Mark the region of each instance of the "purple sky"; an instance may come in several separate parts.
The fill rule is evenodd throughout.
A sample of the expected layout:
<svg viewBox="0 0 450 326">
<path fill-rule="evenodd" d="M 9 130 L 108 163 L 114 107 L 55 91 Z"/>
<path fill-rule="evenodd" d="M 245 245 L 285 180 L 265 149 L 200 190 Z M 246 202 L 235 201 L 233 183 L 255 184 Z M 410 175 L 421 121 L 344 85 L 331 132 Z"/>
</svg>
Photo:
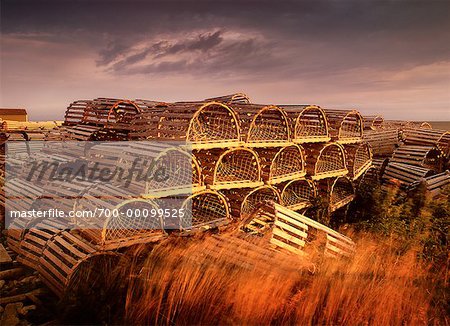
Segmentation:
<svg viewBox="0 0 450 326">
<path fill-rule="evenodd" d="M 66 107 L 73 100 L 99 97 L 138 98 L 168 101 L 201 99 L 241 91 L 247 93 L 255 103 L 316 104 L 329 108 L 355 108 L 366 114 L 382 114 L 385 118 L 413 120 L 450 120 L 450 1 L 344 1 L 133 1 L 39 1 L 1 0 L 1 64 L 0 107 L 27 107 L 31 119 L 62 119 Z"/>
</svg>

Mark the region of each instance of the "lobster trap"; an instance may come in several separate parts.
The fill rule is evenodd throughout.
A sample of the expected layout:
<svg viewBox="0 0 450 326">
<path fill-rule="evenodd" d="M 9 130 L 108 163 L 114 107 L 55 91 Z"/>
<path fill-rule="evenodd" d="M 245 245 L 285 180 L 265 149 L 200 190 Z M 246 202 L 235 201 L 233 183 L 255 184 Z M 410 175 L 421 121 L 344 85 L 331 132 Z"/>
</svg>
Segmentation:
<svg viewBox="0 0 450 326">
<path fill-rule="evenodd" d="M 37 270 L 39 265 L 39 260 L 49 240 L 53 238 L 53 237 L 69 227 L 67 223 L 62 222 L 56 219 L 42 219 L 42 221 L 31 221 L 26 227 L 22 241 L 21 239 L 17 259 L 17 261 L 33 269 Z"/>
<path fill-rule="evenodd" d="M 113 251 L 101 251 L 95 246 L 77 235 L 64 231 L 53 237 L 47 242 L 42 255 L 39 260 L 39 264 L 38 271 L 41 277 L 42 281 L 60 297 L 63 297 L 68 290 L 74 293 L 78 287 L 82 286 L 101 291 L 107 288 L 105 281 L 111 276 L 113 271 L 119 264 L 121 258 L 119 254 Z"/>
<path fill-rule="evenodd" d="M 283 105 L 283 107 L 292 121 L 292 136 L 293 142 L 298 143 L 328 142 L 331 139 L 329 133 L 328 124 L 325 112 L 320 107 L 312 105 Z"/>
<path fill-rule="evenodd" d="M 281 198 L 279 193 L 277 189 L 269 185 L 265 185 L 252 189 L 235 189 L 227 191 L 225 195 L 228 200 L 230 204 L 231 212 L 231 216 L 239 220 L 242 220 L 247 218 L 257 211 L 263 203 L 272 201 L 277 203 L 281 203 Z"/>
<path fill-rule="evenodd" d="M 290 127 L 288 118 L 283 109 L 272 105 L 266 106 L 251 104 L 244 105 L 246 104 L 236 105 L 238 104 L 232 106 L 235 111 L 238 115 L 240 121 L 241 137 L 247 147 L 268 147 L 283 146 L 289 144 L 290 140 Z"/>
<path fill-rule="evenodd" d="M 129 246 L 137 243 L 157 241 L 163 237 L 163 222 L 158 211 L 158 206 L 153 200 L 136 198 L 126 191 L 117 187 L 107 184 L 96 184 L 88 189 L 74 204 L 75 217 L 74 223 L 81 234 L 87 239 L 103 249 L 114 249 Z M 98 214 L 85 214 L 85 212 L 98 212 Z"/>
<path fill-rule="evenodd" d="M 422 167 L 401 163 L 393 162 L 389 162 L 384 171 L 382 178 L 383 182 L 385 182 L 396 185 L 400 186 L 402 188 L 407 188 L 413 183 L 424 178 L 431 176 L 435 174 L 432 170 Z"/>
<path fill-rule="evenodd" d="M 394 162 L 407 164 L 419 166 L 430 169 L 434 170 L 436 172 L 440 172 L 443 166 L 443 155 L 441 151 L 437 148 L 433 146 L 403 145 L 396 149 L 396 150 L 389 162 Z"/>
<path fill-rule="evenodd" d="M 285 184 L 281 191 L 281 201 L 283 205 L 292 210 L 296 211 L 304 209 L 312 206 L 315 199 L 317 195 L 317 189 L 314 183 L 310 180 L 303 179 L 301 180 L 291 180 Z"/>
<path fill-rule="evenodd" d="M 306 160 L 304 150 L 300 145 L 290 145 L 280 148 L 282 149 L 272 148 L 262 149 L 258 150 L 261 163 L 262 174 L 263 180 L 269 184 L 277 184 L 286 181 L 301 178 L 306 175 Z"/>
<path fill-rule="evenodd" d="M 190 196 L 184 201 L 181 207 L 185 213 L 181 223 L 182 226 L 186 226 L 183 231 L 189 231 L 204 230 L 228 223 L 230 220 L 230 213 L 229 204 L 226 198 L 220 193 L 216 191 L 207 189 L 209 190 L 204 190 Z"/>
<path fill-rule="evenodd" d="M 329 212 L 332 213 L 337 210 L 349 204 L 355 197 L 355 190 L 352 182 L 349 178 L 345 177 L 337 177 L 333 182 L 329 190 Z"/>
<path fill-rule="evenodd" d="M 306 163 L 307 172 L 313 180 L 318 180 L 326 178 L 341 176 L 345 175 L 349 172 L 346 167 L 346 163 L 344 147 L 338 143 L 329 143 L 323 146 L 317 144 L 305 145 L 305 148 L 307 156 L 307 165 Z"/>
<path fill-rule="evenodd" d="M 363 140 L 367 142 L 370 145 L 373 155 L 377 157 L 382 156 L 391 156 L 395 150 L 399 145 L 400 142 L 399 137 L 399 131 L 396 129 L 386 129 L 388 130 L 365 131 L 364 133 Z"/>
<path fill-rule="evenodd" d="M 384 118 L 381 116 L 364 116 L 363 119 L 364 125 L 364 129 L 371 130 L 376 130 L 382 127 L 382 126 L 384 122 Z"/>
<path fill-rule="evenodd" d="M 206 99 L 203 101 L 208 102 L 214 101 L 216 102 L 220 102 L 224 103 L 228 105 L 241 104 L 250 104 L 251 102 L 249 98 L 246 94 L 242 93 L 236 93 L 234 94 L 227 95 L 211 98 Z"/>
<path fill-rule="evenodd" d="M 344 144 L 356 143 L 361 141 L 363 137 L 363 119 L 361 115 L 358 111 L 354 110 L 335 110 L 325 109 L 325 111 L 328 123 L 330 135 L 333 140 L 339 143 Z"/>
<path fill-rule="evenodd" d="M 445 157 L 450 157 L 450 131 L 429 129 L 422 129 L 406 128 L 403 132 L 403 137 L 405 144 L 412 145 L 431 146 L 435 146 L 440 149 Z"/>
<path fill-rule="evenodd" d="M 65 118 L 65 125 L 87 124 L 101 126 L 107 128 L 119 130 L 129 130 L 131 122 L 135 116 L 143 110 L 133 101 L 119 99 L 103 98 L 98 98 L 93 100 L 86 100 L 76 101 L 70 104 L 66 111 Z"/>
<path fill-rule="evenodd" d="M 209 151 L 199 151 L 194 154 L 199 161 L 204 175 L 205 183 L 212 189 L 228 189 L 237 188 L 256 187 L 262 185 L 261 174 L 261 168 L 258 155 L 254 149 L 242 147 L 238 147 L 222 151 L 218 149 Z"/>
<path fill-rule="evenodd" d="M 238 118 L 234 111 L 226 105 L 218 102 L 198 103 L 181 103 L 168 104 L 164 103 L 155 104 L 151 110 L 145 110 L 135 118 L 132 124 L 133 131 L 130 135 L 131 139 L 144 139 L 167 140 L 184 141 L 189 142 L 193 149 L 200 149 L 223 148 L 234 146 L 238 146 L 242 144 Z"/>
<path fill-rule="evenodd" d="M 372 164 L 372 155 L 370 147 L 367 143 L 359 143 L 361 144 L 347 145 L 345 147 L 347 168 L 349 172 L 349 176 L 354 180 L 358 179 Z"/>
</svg>

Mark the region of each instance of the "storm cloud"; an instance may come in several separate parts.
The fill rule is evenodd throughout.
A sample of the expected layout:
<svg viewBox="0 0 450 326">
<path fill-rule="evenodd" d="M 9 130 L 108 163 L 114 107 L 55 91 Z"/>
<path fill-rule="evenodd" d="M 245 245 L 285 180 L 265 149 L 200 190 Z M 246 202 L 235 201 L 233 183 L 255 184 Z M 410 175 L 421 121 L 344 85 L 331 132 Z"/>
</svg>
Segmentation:
<svg viewBox="0 0 450 326">
<path fill-rule="evenodd" d="M 96 96 L 133 97 L 167 100 L 196 99 L 237 91 L 247 92 L 256 102 L 273 103 L 313 103 L 333 107 L 355 107 L 367 113 L 379 112 L 390 118 L 421 119 L 450 119 L 450 3 L 445 1 L 146 1 L 18 1 L 2 0 L 1 5 L 2 51 L 1 106 L 27 106 L 33 118 L 61 118 L 65 107 L 71 100 Z M 427 106 L 427 114 L 420 109 Z"/>
</svg>

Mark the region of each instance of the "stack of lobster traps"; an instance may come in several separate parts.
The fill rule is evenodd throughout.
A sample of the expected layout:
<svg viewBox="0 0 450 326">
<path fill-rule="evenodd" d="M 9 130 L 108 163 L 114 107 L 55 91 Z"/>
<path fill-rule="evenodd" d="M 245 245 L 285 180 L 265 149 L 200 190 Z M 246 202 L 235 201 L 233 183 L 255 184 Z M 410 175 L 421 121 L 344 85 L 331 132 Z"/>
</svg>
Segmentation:
<svg viewBox="0 0 450 326">
<path fill-rule="evenodd" d="M 363 117 L 357 110 L 327 110 L 315 105 L 262 105 L 252 103 L 246 95 L 239 93 L 200 101 L 168 103 L 141 99 L 135 101 L 103 98 L 75 101 L 66 110 L 64 124 L 48 131 L 40 150 L 30 146 L 34 142 L 26 142 L 25 158 L 12 155 L 16 174 L 31 174 L 21 162 L 28 161 L 57 162 L 65 167 L 98 166 L 124 172 L 131 169 L 165 171 L 165 179 L 149 178 L 130 181 L 126 188 L 115 178 L 103 182 L 75 178 L 70 182 L 14 179 L 9 183 L 14 193 L 26 199 L 16 202 L 17 210 L 50 207 L 58 200 L 60 210 L 77 212 L 94 211 L 99 208 L 118 213 L 103 219 L 77 213 L 65 220 L 16 218 L 7 241 L 23 263 L 36 269 L 49 287 L 62 296 L 86 274 L 86 266 L 108 266 L 108 275 L 114 275 L 114 269 L 130 249 L 142 244 L 150 247 L 175 236 L 188 236 L 206 230 L 238 230 L 241 239 L 270 232 L 268 248 L 302 255 L 303 247 L 320 233 L 324 233 L 327 256 L 351 256 L 355 244 L 348 238 L 313 220 L 317 212 L 331 216 L 346 211 L 362 183 L 389 182 L 396 177 L 406 186 L 424 177 L 433 190 L 445 183 L 447 173 L 434 180 L 428 178 L 444 169 L 448 155 L 448 135 L 424 128 L 419 129 L 420 137 L 409 130 L 391 127 L 380 117 Z M 177 216 L 144 216 L 137 213 L 144 210 L 154 212 L 165 209 L 168 202 L 185 213 Z M 49 150 L 51 141 L 57 141 L 57 152 Z M 107 141 L 87 145 L 82 142 Z M 31 189 L 34 199 L 26 192 Z M 52 179 L 42 171 L 47 180 Z"/>
</svg>

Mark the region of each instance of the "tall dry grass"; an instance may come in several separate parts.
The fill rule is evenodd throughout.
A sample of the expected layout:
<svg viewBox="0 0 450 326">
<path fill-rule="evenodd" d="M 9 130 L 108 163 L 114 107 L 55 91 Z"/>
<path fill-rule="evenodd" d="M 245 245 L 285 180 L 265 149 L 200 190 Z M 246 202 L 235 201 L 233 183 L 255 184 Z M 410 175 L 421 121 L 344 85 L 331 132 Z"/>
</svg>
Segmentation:
<svg viewBox="0 0 450 326">
<path fill-rule="evenodd" d="M 432 307 L 433 290 L 426 267 L 418 259 L 414 249 L 399 255 L 395 241 L 382 241 L 368 236 L 358 240 L 358 250 L 352 259 L 340 260 L 323 257 L 315 245 L 310 245 L 309 256 L 303 258 L 293 255 L 261 249 L 260 244 L 255 245 L 232 236 L 221 236 L 227 241 L 218 241 L 215 237 L 207 236 L 203 239 L 195 241 L 184 239 L 163 243 L 149 254 L 139 274 L 134 277 L 128 291 L 126 303 L 126 322 L 130 324 L 190 324 L 294 324 L 396 325 L 437 324 L 446 316 L 434 316 Z"/>
</svg>

